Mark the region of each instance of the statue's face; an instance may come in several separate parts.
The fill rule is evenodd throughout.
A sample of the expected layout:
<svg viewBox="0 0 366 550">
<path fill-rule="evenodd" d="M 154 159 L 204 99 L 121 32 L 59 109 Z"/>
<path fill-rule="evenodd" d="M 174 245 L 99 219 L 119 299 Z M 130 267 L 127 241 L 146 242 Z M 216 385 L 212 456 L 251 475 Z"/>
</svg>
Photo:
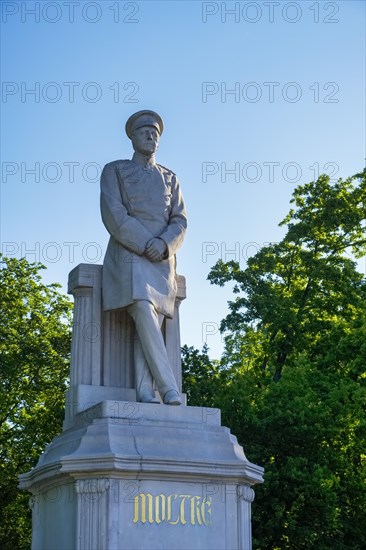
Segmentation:
<svg viewBox="0 0 366 550">
<path fill-rule="evenodd" d="M 159 142 L 160 137 L 159 133 L 155 127 L 151 126 L 144 126 L 133 131 L 132 138 L 132 142 L 134 150 L 140 153 L 147 155 L 153 154 L 157 150 Z"/>
</svg>

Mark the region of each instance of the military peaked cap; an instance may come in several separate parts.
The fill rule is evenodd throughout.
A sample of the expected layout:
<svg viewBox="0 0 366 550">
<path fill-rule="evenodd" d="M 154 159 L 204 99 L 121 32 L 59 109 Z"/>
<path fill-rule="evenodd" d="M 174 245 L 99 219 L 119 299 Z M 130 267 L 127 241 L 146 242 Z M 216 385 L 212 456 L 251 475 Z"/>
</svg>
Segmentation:
<svg viewBox="0 0 366 550">
<path fill-rule="evenodd" d="M 164 127 L 162 118 L 155 112 L 150 110 L 142 110 L 137 112 L 130 116 L 126 123 L 125 128 L 127 136 L 131 139 L 133 131 L 144 126 L 151 126 L 155 127 L 158 131 L 160 135 L 163 133 L 163 127 Z"/>
</svg>

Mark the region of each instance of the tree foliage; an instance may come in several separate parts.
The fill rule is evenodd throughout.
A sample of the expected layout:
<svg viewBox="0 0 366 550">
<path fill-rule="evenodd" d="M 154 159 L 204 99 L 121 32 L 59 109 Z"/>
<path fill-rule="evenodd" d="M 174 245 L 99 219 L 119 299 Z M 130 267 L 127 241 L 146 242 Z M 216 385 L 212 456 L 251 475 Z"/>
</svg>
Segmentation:
<svg viewBox="0 0 366 550">
<path fill-rule="evenodd" d="M 213 361 L 209 359 L 207 346 L 205 345 L 201 353 L 193 347 L 189 347 L 185 345 L 182 348 L 182 376 L 183 380 L 182 389 L 186 394 L 188 403 L 193 406 L 210 407 L 215 407 L 217 390 L 217 386 L 220 376 L 219 361 Z"/>
<path fill-rule="evenodd" d="M 249 259 L 244 270 L 235 262 L 217 262 L 209 274 L 210 282 L 220 285 L 234 281 L 234 298 L 229 304 L 229 312 L 220 327 L 226 332 L 224 353 L 219 366 L 215 365 L 215 397 L 213 404 L 221 408 L 224 422 L 237 436 L 250 460 L 265 467 L 265 483 L 257 487 L 253 513 L 254 549 L 259 550 L 295 549 L 300 550 L 351 550 L 366 548 L 366 418 L 366 281 L 350 254 L 359 259 L 366 251 L 366 172 L 332 185 L 327 175 L 297 188 L 292 199 L 294 207 L 280 224 L 288 229 L 282 241 L 265 246 Z M 209 373 L 210 360 L 206 349 L 200 354 L 191 348 L 184 358 L 187 384 L 202 369 Z M 207 391 L 211 402 L 211 382 L 202 378 L 201 393 Z M 200 389 L 195 387 L 195 396 L 199 395 Z"/>
<path fill-rule="evenodd" d="M 366 253 L 365 221 L 366 217 L 366 177 L 364 173 L 332 185 L 328 176 L 321 176 L 317 181 L 299 187 L 295 190 L 292 201 L 296 206 L 280 224 L 289 226 L 283 241 L 262 248 L 248 260 L 246 269 L 242 270 L 237 262 L 217 262 L 209 274 L 210 281 L 221 286 L 230 281 L 235 281 L 234 293 L 238 295 L 229 305 L 230 313 L 222 322 L 221 328 L 230 332 L 227 342 L 227 357 L 236 352 L 247 354 L 254 365 L 271 370 L 275 381 L 279 381 L 284 365 L 306 349 L 312 354 L 321 353 L 324 335 L 336 327 L 341 333 L 355 317 L 365 301 L 366 293 L 364 276 L 356 269 L 355 261 L 348 256 L 350 251 L 358 258 Z"/>
<path fill-rule="evenodd" d="M 0 378 L 0 489 L 0 512 L 1 516 L 0 547 L 6 549 L 25 549 L 30 547 L 30 513 L 28 509 L 29 495 L 17 489 L 19 474 L 29 470 L 34 466 L 45 447 L 61 429 L 64 407 L 64 394 L 68 383 L 70 345 L 71 303 L 67 297 L 59 293 L 57 284 L 43 285 L 39 272 L 44 267 L 40 264 L 30 264 L 24 259 L 9 259 L 1 257 L 0 282 L 0 355 L 1 359 Z"/>
</svg>

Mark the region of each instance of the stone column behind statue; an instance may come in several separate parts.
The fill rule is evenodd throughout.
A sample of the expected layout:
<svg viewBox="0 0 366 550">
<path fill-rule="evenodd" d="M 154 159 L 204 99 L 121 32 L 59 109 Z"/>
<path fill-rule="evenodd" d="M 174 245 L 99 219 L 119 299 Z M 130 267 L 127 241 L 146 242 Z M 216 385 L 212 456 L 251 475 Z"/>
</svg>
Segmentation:
<svg viewBox="0 0 366 550">
<path fill-rule="evenodd" d="M 102 302 L 102 265 L 81 264 L 69 273 L 68 292 L 74 296 L 74 312 L 72 342 L 70 380 L 70 388 L 67 393 L 64 428 L 68 428 L 73 424 L 75 415 L 104 400 L 137 401 L 135 386 L 134 363 L 134 344 L 136 336 L 133 320 L 124 310 L 104 312 Z M 182 384 L 181 367 L 181 350 L 179 316 L 179 306 L 186 297 L 185 277 L 177 275 L 177 292 L 173 318 L 165 320 L 162 330 L 169 359 L 180 393 Z"/>
</svg>

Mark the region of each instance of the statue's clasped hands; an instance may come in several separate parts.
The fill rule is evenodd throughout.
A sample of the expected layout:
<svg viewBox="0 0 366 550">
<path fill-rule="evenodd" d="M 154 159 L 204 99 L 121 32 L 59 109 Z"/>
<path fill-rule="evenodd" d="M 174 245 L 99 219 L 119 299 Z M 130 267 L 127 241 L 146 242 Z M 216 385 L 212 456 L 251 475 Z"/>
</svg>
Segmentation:
<svg viewBox="0 0 366 550">
<path fill-rule="evenodd" d="M 158 238 L 152 238 L 147 244 L 144 255 L 151 261 L 156 262 L 160 261 L 164 259 L 167 251 L 167 245 L 162 239 Z"/>
</svg>

